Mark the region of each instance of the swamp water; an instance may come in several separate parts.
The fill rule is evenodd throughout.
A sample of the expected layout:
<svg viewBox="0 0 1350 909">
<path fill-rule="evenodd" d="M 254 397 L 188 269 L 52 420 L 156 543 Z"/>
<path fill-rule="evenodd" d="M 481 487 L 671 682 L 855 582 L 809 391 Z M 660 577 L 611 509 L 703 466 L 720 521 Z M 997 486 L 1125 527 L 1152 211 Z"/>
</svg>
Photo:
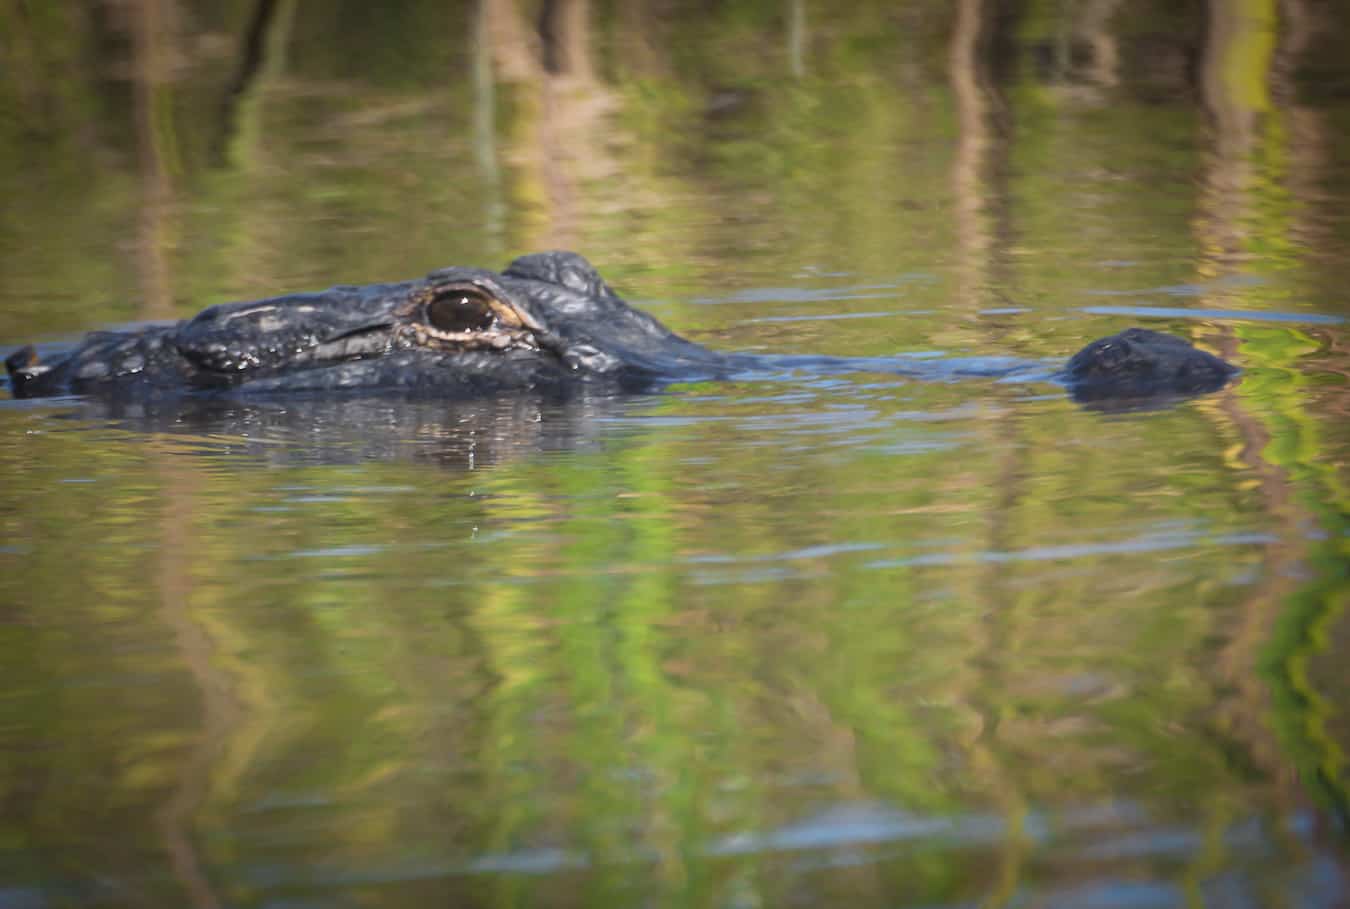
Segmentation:
<svg viewBox="0 0 1350 909">
<path fill-rule="evenodd" d="M 2 11 L 0 350 L 132 320 L 183 317 L 212 302 L 414 276 L 449 263 L 500 267 L 521 251 L 564 246 L 584 252 L 618 290 L 680 332 L 715 348 L 781 354 L 1066 357 L 1086 341 L 1133 323 L 1176 332 L 1244 367 L 1230 389 L 1167 409 L 1107 414 L 1074 405 L 1055 385 L 791 373 L 756 381 L 678 385 L 659 395 L 550 402 L 523 395 L 460 403 L 353 398 L 108 406 L 74 400 L 0 402 L 0 907 L 823 906 L 1339 906 L 1348 903 L 1350 444 L 1350 48 L 1330 2 L 1082 3 L 742 4 L 307 4 L 139 0 Z"/>
</svg>

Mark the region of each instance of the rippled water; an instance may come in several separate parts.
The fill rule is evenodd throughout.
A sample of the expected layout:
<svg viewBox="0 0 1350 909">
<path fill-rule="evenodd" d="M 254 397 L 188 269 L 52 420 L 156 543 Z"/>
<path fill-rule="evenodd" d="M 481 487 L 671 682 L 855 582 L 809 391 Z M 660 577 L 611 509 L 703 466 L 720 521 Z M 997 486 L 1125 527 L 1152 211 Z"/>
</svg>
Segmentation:
<svg viewBox="0 0 1350 909">
<path fill-rule="evenodd" d="M 403 279 L 449 263 L 501 267 L 515 253 L 561 245 L 582 250 L 620 291 L 683 333 L 715 348 L 793 355 L 1064 358 L 1088 340 L 1134 323 L 1177 332 L 1244 367 L 1236 386 L 1171 408 L 1109 414 L 1076 406 L 1055 384 L 783 370 L 760 379 L 676 385 L 663 394 L 550 401 L 524 394 L 462 403 L 368 398 L 101 404 L 86 400 L 0 401 L 0 906 L 1339 906 L 1350 902 L 1348 685 L 1350 347 L 1350 66 L 1333 3 L 1081 4 L 735 4 L 555 5 L 547 53 L 511 3 L 369 5 L 141 0 L 0 10 L 6 53 L 0 126 L 0 352 L 29 339 L 53 345 L 108 323 L 187 316 L 209 303 L 348 282 Z"/>
</svg>

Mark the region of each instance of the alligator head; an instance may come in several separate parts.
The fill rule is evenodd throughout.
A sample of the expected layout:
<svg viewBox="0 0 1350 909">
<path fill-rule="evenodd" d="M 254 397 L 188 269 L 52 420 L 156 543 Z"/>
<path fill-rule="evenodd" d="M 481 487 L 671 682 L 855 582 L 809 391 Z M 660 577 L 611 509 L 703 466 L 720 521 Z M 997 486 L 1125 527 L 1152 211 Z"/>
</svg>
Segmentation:
<svg viewBox="0 0 1350 909">
<path fill-rule="evenodd" d="M 7 359 L 15 396 L 28 397 L 59 393 L 126 393 L 234 390 L 265 393 L 377 388 L 440 394 L 481 393 L 516 388 L 547 389 L 581 381 L 602 380 L 627 389 L 648 386 L 660 379 L 714 375 L 723 369 L 724 357 L 673 334 L 651 316 L 626 304 L 581 256 L 563 251 L 522 256 L 501 273 L 457 267 L 436 271 L 419 281 L 363 286 L 339 286 L 320 292 L 213 306 L 176 325 L 132 333 L 94 333 L 64 360 L 42 364 L 28 347 Z"/>
</svg>

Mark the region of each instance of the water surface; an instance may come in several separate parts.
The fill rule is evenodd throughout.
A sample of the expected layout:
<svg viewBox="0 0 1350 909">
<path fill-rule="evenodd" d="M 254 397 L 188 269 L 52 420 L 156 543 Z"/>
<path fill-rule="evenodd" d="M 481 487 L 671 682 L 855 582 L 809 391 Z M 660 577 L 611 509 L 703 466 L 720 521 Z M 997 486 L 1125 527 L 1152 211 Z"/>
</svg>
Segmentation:
<svg viewBox="0 0 1350 909">
<path fill-rule="evenodd" d="M 518 253 L 559 246 L 582 250 L 620 291 L 702 344 L 777 355 L 1065 358 L 1089 339 L 1135 324 L 1176 332 L 1244 367 L 1232 388 L 1169 408 L 1106 414 L 1076 406 L 1054 384 L 783 371 L 758 380 L 678 385 L 661 394 L 551 401 L 525 395 L 462 403 L 365 398 L 106 405 L 74 399 L 0 404 L 0 904 L 20 906 L 1338 906 L 1349 902 L 1348 618 L 1350 76 L 1344 26 L 1327 3 L 873 4 L 553 4 L 549 43 L 512 3 L 367 5 L 140 0 L 0 12 L 6 52 L 0 139 L 0 340 L 57 343 L 106 324 L 187 316 L 206 304 L 330 285 L 407 278 L 450 263 L 500 267 Z"/>
</svg>

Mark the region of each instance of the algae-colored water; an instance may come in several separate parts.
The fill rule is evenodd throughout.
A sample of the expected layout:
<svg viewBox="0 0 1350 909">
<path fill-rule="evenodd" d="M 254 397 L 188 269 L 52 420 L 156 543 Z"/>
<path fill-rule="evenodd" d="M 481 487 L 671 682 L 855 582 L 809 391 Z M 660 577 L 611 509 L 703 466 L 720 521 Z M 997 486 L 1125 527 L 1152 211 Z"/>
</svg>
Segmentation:
<svg viewBox="0 0 1350 909">
<path fill-rule="evenodd" d="M 1088 340 L 1134 323 L 1176 332 L 1244 367 L 1230 389 L 1167 409 L 1106 414 L 1077 406 L 1052 384 L 796 374 L 557 403 L 521 395 L 466 403 L 349 398 L 153 406 L 0 401 L 0 905 L 201 907 L 628 906 L 1336 907 L 1350 902 L 1350 679 L 1342 653 L 1350 640 L 1350 43 L 1339 4 L 1314 0 L 830 3 L 343 2 L 0 3 L 0 351 L 123 322 L 187 316 L 206 304 L 331 285 L 408 278 L 451 263 L 494 267 L 535 248 L 577 248 L 622 292 L 680 332 L 715 348 L 788 354 L 1064 357 Z"/>
</svg>

